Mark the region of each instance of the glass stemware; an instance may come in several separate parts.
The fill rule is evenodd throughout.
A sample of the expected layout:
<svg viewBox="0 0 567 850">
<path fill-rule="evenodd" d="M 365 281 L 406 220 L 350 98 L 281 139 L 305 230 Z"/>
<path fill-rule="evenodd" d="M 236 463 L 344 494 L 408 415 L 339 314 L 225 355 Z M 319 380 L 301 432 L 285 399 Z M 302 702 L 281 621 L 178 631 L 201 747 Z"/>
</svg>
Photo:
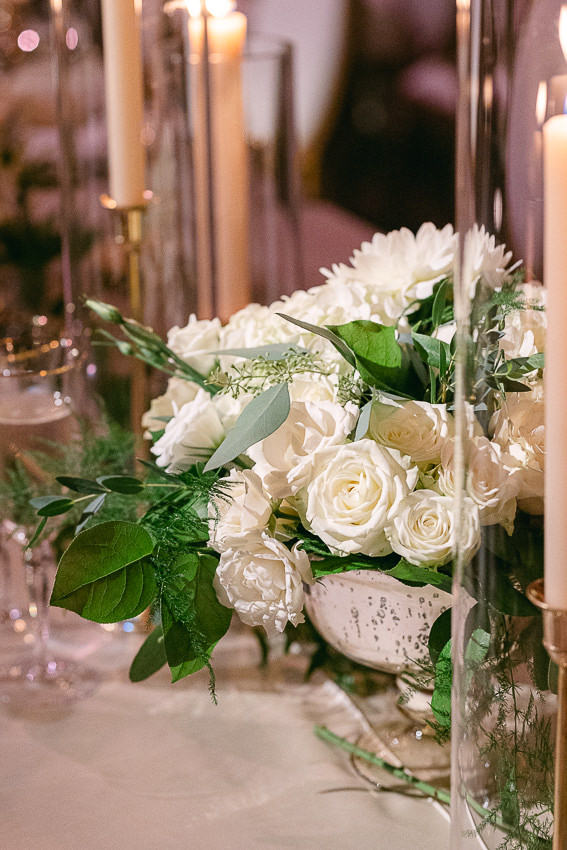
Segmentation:
<svg viewBox="0 0 567 850">
<path fill-rule="evenodd" d="M 68 704 L 91 693 L 99 682 L 95 674 L 72 661 L 54 656 L 50 642 L 48 605 L 55 564 L 51 543 L 48 537 L 40 538 L 33 546 L 29 546 L 38 520 L 28 503 L 29 496 L 37 494 L 46 483 L 40 457 L 57 458 L 63 446 L 78 436 L 78 424 L 72 399 L 79 394 L 81 351 L 75 341 L 61 333 L 47 333 L 41 315 L 28 324 L 15 322 L 0 341 L 0 469 L 6 506 L 3 524 L 3 553 L 9 555 L 9 578 L 4 582 L 4 627 L 22 638 L 17 644 L 18 652 L 0 666 L 0 700 L 13 706 L 39 710 Z M 8 594 L 23 583 L 27 599 L 11 601 Z M 14 639 L 8 645 L 14 650 Z"/>
</svg>

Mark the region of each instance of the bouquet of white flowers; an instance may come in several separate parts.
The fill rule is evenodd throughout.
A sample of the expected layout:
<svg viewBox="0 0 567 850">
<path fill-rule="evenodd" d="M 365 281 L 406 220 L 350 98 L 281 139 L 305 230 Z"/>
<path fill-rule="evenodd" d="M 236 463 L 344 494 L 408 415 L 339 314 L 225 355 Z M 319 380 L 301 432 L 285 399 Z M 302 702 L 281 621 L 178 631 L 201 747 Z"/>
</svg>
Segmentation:
<svg viewBox="0 0 567 850">
<path fill-rule="evenodd" d="M 51 602 L 99 622 L 113 622 L 136 616 L 150 605 L 155 626 L 133 663 L 131 677 L 140 680 L 168 662 L 175 680 L 210 664 L 211 653 L 228 628 L 233 608 L 243 621 L 272 635 L 303 622 L 304 588 L 326 573 L 365 568 L 383 571 L 407 584 L 431 584 L 449 591 L 457 529 L 471 556 L 479 547 L 483 527 L 498 526 L 511 536 L 518 510 L 541 514 L 543 469 L 540 373 L 545 315 L 537 291 L 526 289 L 517 270 L 509 267 L 510 255 L 481 229 L 474 233 L 476 265 L 471 278 L 494 291 L 482 320 L 490 331 L 491 347 L 482 353 L 480 378 L 500 402 L 475 410 L 466 507 L 458 530 L 454 511 L 455 451 L 454 401 L 456 345 L 453 309 L 453 275 L 458 238 L 449 224 L 441 230 L 428 222 L 414 235 L 406 229 L 375 237 L 355 251 L 350 263 L 323 270 L 327 282 L 264 307 L 253 303 L 230 318 L 227 324 L 191 317 L 187 325 L 170 329 L 167 345 L 150 330 L 99 302 L 88 302 L 99 316 L 120 326 L 124 337 L 111 339 L 124 353 L 137 356 L 170 375 L 165 393 L 153 401 L 142 422 L 155 460 L 144 463 L 148 477 L 59 478 L 65 492 L 36 502 L 43 519 L 83 505 L 77 534 L 60 561 Z M 144 501 L 144 512 L 135 524 L 119 519 L 97 523 L 97 510 L 115 491 Z M 503 586 L 512 597 L 517 591 L 504 574 Z"/>
</svg>

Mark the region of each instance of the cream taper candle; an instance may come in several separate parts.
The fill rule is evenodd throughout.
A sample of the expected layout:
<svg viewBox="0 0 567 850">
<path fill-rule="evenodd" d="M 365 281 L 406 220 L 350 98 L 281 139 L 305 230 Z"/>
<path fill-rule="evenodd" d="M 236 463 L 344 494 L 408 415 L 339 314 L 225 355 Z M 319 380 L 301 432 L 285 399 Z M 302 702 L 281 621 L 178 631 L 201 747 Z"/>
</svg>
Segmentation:
<svg viewBox="0 0 567 850">
<path fill-rule="evenodd" d="M 118 208 L 132 208 L 144 205 L 145 173 L 145 153 L 142 141 L 143 117 L 143 85 L 140 29 L 135 0 L 102 0 L 103 46 L 109 170 L 109 193 Z"/>
<path fill-rule="evenodd" d="M 249 272 L 249 183 L 242 83 L 241 60 L 246 34 L 246 17 L 236 10 L 223 14 L 202 14 L 189 18 L 190 59 L 192 72 L 191 103 L 192 108 L 195 175 L 195 201 L 197 217 L 199 318 L 211 317 L 215 313 L 224 320 L 249 302 L 251 296 Z M 208 64 L 204 67 L 205 25 L 207 29 Z"/>
<path fill-rule="evenodd" d="M 555 608 L 567 610 L 567 394 L 565 390 L 565 376 L 567 368 L 567 115 L 554 115 L 543 125 L 544 171 L 544 275 L 547 293 L 547 328 L 544 377 L 545 385 L 545 592 L 546 603 Z"/>
</svg>

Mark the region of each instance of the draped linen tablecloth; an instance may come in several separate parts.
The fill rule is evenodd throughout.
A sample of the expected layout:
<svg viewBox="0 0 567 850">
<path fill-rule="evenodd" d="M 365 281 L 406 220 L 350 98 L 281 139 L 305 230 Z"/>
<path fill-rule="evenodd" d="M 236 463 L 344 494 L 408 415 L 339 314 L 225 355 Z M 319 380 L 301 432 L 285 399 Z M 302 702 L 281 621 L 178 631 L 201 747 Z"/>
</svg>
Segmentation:
<svg viewBox="0 0 567 850">
<path fill-rule="evenodd" d="M 218 705 L 212 705 L 204 673 L 171 686 L 165 670 L 143 684 L 128 683 L 126 666 L 136 649 L 136 638 L 113 638 L 113 663 L 105 662 L 105 645 L 88 660 L 105 668 L 105 679 L 95 694 L 65 711 L 34 716 L 5 705 L 0 708 L 0 801 L 2 846 L 14 850 L 131 850 L 187 848 L 194 850 L 366 850 L 444 850 L 449 844 L 447 819 L 435 803 L 377 791 L 355 774 L 348 755 L 316 738 L 312 730 L 316 721 L 355 741 L 361 732 L 360 718 L 347 697 L 323 676 L 305 684 L 301 659 L 281 658 L 264 670 L 258 668 L 255 644 L 238 630 L 219 646 L 216 664 Z"/>
</svg>

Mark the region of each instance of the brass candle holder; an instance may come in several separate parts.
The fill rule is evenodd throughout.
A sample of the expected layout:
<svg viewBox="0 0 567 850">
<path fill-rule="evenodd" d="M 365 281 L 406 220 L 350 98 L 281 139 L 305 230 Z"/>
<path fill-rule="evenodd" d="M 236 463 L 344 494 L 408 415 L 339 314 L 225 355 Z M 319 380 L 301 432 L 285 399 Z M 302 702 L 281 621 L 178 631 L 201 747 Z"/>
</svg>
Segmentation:
<svg viewBox="0 0 567 850">
<path fill-rule="evenodd" d="M 542 611 L 544 634 L 543 643 L 551 659 L 558 667 L 558 707 L 555 758 L 554 823 L 553 850 L 565 850 L 567 846 L 567 611 L 554 608 L 546 602 L 544 592 L 544 581 L 540 579 L 530 584 L 527 590 L 529 600 Z"/>
<path fill-rule="evenodd" d="M 110 196 L 102 195 L 100 199 L 102 205 L 115 215 L 116 223 L 115 242 L 124 246 L 128 259 L 128 271 L 127 276 L 128 284 L 129 316 L 142 324 L 143 321 L 143 298 L 141 268 L 141 252 L 143 241 L 143 218 L 146 207 L 119 208 Z M 141 420 L 148 406 L 148 380 L 147 369 L 144 363 L 137 359 L 133 359 L 131 365 L 130 416 L 132 429 L 137 441 L 136 450 L 140 451 L 144 445 L 142 437 L 143 431 Z"/>
</svg>

